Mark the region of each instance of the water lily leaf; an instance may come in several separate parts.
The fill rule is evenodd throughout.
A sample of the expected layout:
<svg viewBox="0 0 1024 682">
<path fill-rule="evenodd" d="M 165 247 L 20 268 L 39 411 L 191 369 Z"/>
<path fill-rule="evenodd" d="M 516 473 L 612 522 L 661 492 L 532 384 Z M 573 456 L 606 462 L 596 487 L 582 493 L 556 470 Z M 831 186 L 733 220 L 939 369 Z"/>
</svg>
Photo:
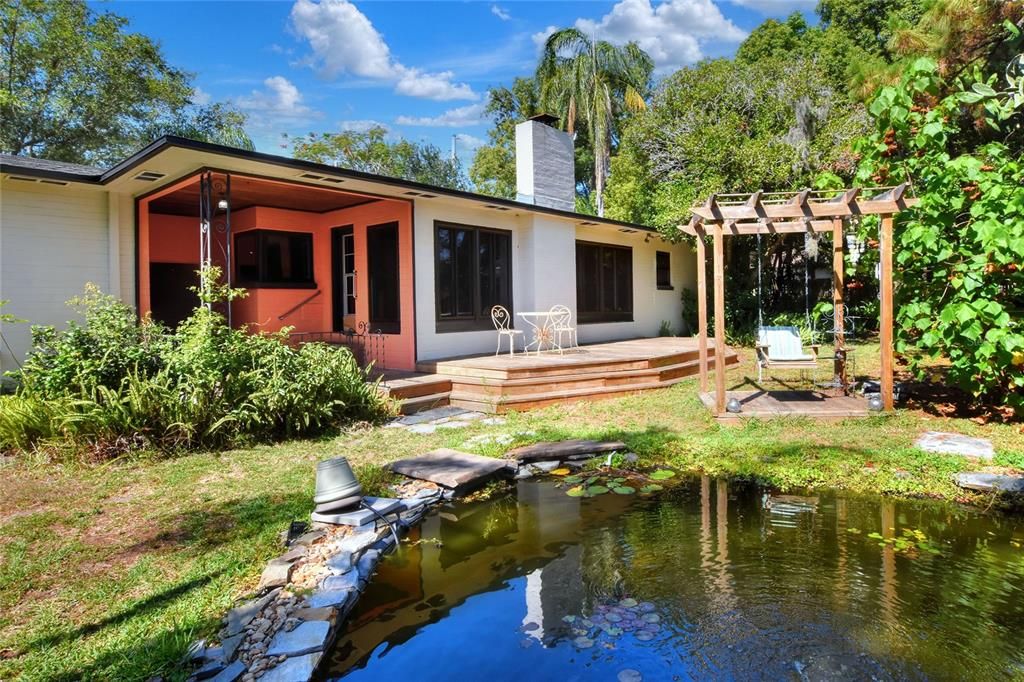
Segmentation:
<svg viewBox="0 0 1024 682">
<path fill-rule="evenodd" d="M 633 488 L 628 486 L 618 486 L 612 488 L 612 491 L 617 494 L 624 495 L 630 495 L 635 493 L 637 491 Z"/>
<path fill-rule="evenodd" d="M 656 613 L 647 613 L 642 616 L 642 620 L 647 623 L 657 623 L 661 621 L 660 616 Z"/>
<path fill-rule="evenodd" d="M 576 475 L 572 475 L 570 476 L 566 476 L 563 481 L 570 484 L 577 484 L 583 482 L 583 477 Z"/>
<path fill-rule="evenodd" d="M 677 474 L 673 471 L 665 469 L 661 469 L 653 472 L 649 477 L 653 480 L 666 480 L 674 477 Z"/>
<path fill-rule="evenodd" d="M 607 487 L 600 485 L 593 485 L 586 488 L 586 494 L 589 496 L 596 496 L 608 493 L 610 491 Z"/>
<path fill-rule="evenodd" d="M 622 628 L 614 626 L 610 626 L 603 631 L 607 634 L 612 637 L 620 636 L 623 632 Z"/>
<path fill-rule="evenodd" d="M 594 645 L 594 641 L 586 636 L 581 636 L 574 639 L 573 642 L 575 646 L 581 649 L 585 649 L 590 648 Z"/>
<path fill-rule="evenodd" d="M 637 607 L 638 603 L 635 599 L 631 598 L 625 598 L 619 602 L 619 605 L 624 608 L 632 608 Z"/>
<path fill-rule="evenodd" d="M 589 485 L 593 485 L 595 483 L 599 480 L 599 476 L 591 476 L 586 479 L 585 484 L 589 486 Z"/>
<path fill-rule="evenodd" d="M 572 615 L 566 615 L 561 619 L 566 623 L 572 623 L 576 620 L 576 616 Z"/>
<path fill-rule="evenodd" d="M 566 494 L 571 497 L 580 497 L 585 496 L 586 492 L 583 486 L 577 485 L 566 490 Z"/>
<path fill-rule="evenodd" d="M 656 484 L 647 484 L 640 488 L 639 491 L 644 494 L 648 494 L 656 492 L 662 490 L 663 486 Z"/>
<path fill-rule="evenodd" d="M 571 473 L 571 470 L 567 468 L 557 468 L 549 472 L 553 475 L 558 476 L 566 476 Z"/>
</svg>

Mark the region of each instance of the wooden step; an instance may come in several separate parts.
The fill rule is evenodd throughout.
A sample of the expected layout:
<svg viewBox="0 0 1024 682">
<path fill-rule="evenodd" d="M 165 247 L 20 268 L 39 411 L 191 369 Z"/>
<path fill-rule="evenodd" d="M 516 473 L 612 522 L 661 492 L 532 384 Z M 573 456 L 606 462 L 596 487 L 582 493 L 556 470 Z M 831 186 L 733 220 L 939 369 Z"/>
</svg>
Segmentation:
<svg viewBox="0 0 1024 682">
<path fill-rule="evenodd" d="M 399 403 L 399 410 L 400 414 L 407 415 L 426 410 L 449 405 L 451 392 L 446 391 L 444 392 L 402 399 Z"/>
<path fill-rule="evenodd" d="M 600 388 L 668 380 L 693 375 L 699 373 L 699 359 L 660 367 L 628 370 L 594 371 L 551 376 L 509 379 L 505 380 L 474 377 L 452 377 L 453 389 L 460 394 L 471 394 L 489 396 L 510 395 L 523 395 L 541 392 L 550 387 L 566 389 Z M 727 366 L 738 363 L 738 356 L 731 352 L 727 357 Z M 709 366 L 713 369 L 714 362 L 713 358 Z"/>
</svg>

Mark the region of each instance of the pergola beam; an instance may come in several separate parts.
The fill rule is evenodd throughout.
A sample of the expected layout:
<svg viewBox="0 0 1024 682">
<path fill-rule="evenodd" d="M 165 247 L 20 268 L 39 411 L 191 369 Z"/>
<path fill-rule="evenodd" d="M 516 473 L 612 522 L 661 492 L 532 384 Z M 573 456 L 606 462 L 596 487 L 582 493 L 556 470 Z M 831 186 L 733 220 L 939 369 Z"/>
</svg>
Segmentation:
<svg viewBox="0 0 1024 682">
<path fill-rule="evenodd" d="M 803 190 L 786 199 L 773 198 L 766 201 L 763 192 L 757 191 L 746 198 L 723 203 L 719 195 L 713 195 L 705 202 L 692 208 L 693 214 L 708 222 L 714 221 L 801 218 L 828 218 L 892 214 L 917 204 L 917 199 L 904 197 L 907 187 L 906 183 L 887 189 L 868 199 L 857 199 L 862 190 L 855 187 L 827 200 L 814 201 L 809 190 Z"/>
</svg>

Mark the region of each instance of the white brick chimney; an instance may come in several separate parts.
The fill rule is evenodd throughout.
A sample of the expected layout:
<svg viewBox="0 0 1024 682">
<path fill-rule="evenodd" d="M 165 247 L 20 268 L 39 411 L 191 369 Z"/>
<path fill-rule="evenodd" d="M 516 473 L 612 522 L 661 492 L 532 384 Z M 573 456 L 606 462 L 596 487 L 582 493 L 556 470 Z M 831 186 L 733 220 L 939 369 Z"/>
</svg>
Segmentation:
<svg viewBox="0 0 1024 682">
<path fill-rule="evenodd" d="M 550 208 L 573 211 L 575 206 L 574 147 L 572 136 L 551 126 L 557 119 L 548 115 L 538 115 L 516 125 L 516 161 L 517 201 Z"/>
</svg>

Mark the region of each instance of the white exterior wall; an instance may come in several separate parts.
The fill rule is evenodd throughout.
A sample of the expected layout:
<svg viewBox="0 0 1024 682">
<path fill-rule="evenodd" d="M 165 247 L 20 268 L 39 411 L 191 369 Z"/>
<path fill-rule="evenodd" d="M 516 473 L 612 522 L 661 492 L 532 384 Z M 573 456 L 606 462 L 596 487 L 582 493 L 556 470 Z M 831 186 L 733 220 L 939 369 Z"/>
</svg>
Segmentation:
<svg viewBox="0 0 1024 682">
<path fill-rule="evenodd" d="M 658 336 L 662 320 L 668 321 L 674 333 L 680 333 L 682 326 L 682 288 L 695 289 L 696 275 L 695 254 L 689 246 L 667 243 L 653 234 L 647 242 L 647 233 L 624 233 L 609 227 L 580 227 L 576 228 L 576 239 L 589 242 L 621 245 L 631 247 L 633 271 L 633 321 L 626 322 L 593 323 L 578 325 L 579 343 L 595 343 L 632 338 Z M 661 290 L 656 287 L 656 251 L 664 251 L 670 253 L 671 279 L 672 289 Z M 575 284 L 575 269 L 573 275 Z"/>
<path fill-rule="evenodd" d="M 28 324 L 5 324 L 1 329 L 9 347 L 0 343 L 0 368 L 4 371 L 15 369 L 30 347 L 30 324 L 63 327 L 67 321 L 76 317 L 65 301 L 82 293 L 86 282 L 93 282 L 106 292 L 112 292 L 112 259 L 119 262 L 122 254 L 113 252 L 115 244 L 119 252 L 122 241 L 120 209 L 114 223 L 110 222 L 110 205 L 107 192 L 73 185 L 64 186 L 5 179 L 2 183 L 2 204 L 0 208 L 0 298 L 11 301 L 3 310 L 25 320 Z M 122 280 L 119 272 L 115 285 Z"/>
<path fill-rule="evenodd" d="M 588 343 L 656 336 L 662 320 L 668 320 L 677 334 L 680 330 L 682 314 L 681 288 L 695 286 L 695 258 L 690 247 L 665 243 L 654 235 L 645 243 L 646 233 L 625 234 L 610 226 L 582 227 L 565 220 L 542 214 L 523 214 L 484 209 L 465 209 L 434 200 L 417 200 L 414 207 L 414 225 L 417 355 L 418 361 L 494 352 L 497 338 L 493 331 L 437 332 L 435 292 L 435 220 L 512 231 L 512 280 L 515 327 L 529 330 L 517 314 L 522 311 L 548 310 L 555 304 L 567 304 L 576 320 L 576 281 L 575 240 L 631 246 L 633 250 L 634 317 L 632 322 L 588 324 L 578 326 L 579 342 Z M 672 290 L 658 290 L 656 285 L 655 251 L 671 253 Z"/>
</svg>

